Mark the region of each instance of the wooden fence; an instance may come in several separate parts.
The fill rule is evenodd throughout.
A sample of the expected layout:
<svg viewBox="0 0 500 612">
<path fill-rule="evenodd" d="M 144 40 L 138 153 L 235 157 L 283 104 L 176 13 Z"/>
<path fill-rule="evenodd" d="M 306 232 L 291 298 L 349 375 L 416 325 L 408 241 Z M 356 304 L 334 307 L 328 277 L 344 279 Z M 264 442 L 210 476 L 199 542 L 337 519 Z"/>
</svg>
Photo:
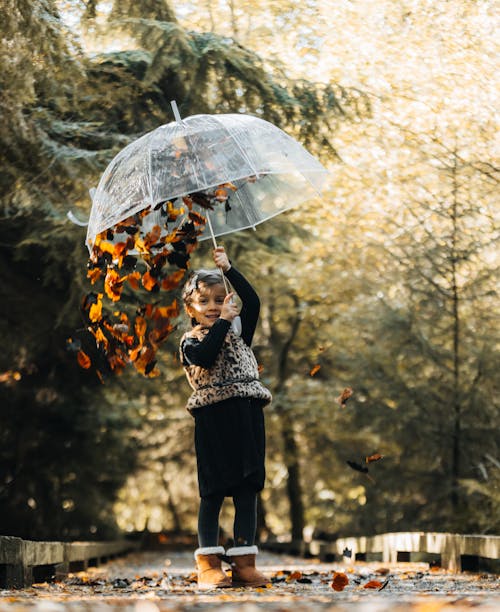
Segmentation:
<svg viewBox="0 0 500 612">
<path fill-rule="evenodd" d="M 421 560 L 426 556 L 434 555 L 440 566 L 451 571 L 459 572 L 463 569 L 475 570 L 481 558 L 499 562 L 500 556 L 500 536 L 484 535 L 468 535 L 445 533 L 401 532 L 381 534 L 369 537 L 356 537 L 340 538 L 331 542 L 314 540 L 308 543 L 300 541 L 279 543 L 266 543 L 261 546 L 274 551 L 316 557 L 323 561 L 344 559 L 373 560 L 377 557 L 383 562 L 388 563 L 413 560 L 412 556 Z"/>
<path fill-rule="evenodd" d="M 77 571 L 86 569 L 90 565 L 97 565 L 111 558 L 135 549 L 139 547 L 140 543 L 123 540 L 106 542 L 71 542 L 73 543 L 27 541 L 16 537 L 0 536 L 0 588 L 21 588 L 30 585 L 34 582 L 49 580 L 65 576 L 69 571 Z"/>
</svg>

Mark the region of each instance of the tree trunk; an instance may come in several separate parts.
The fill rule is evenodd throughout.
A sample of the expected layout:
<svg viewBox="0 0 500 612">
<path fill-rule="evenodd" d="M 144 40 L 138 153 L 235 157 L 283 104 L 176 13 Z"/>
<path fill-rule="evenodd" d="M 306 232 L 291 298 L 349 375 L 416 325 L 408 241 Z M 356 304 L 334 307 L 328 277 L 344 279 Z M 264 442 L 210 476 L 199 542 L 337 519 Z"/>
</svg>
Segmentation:
<svg viewBox="0 0 500 612">
<path fill-rule="evenodd" d="M 280 416 L 282 439 L 283 439 L 284 459 L 288 474 L 287 483 L 287 493 L 289 501 L 291 529 L 292 540 L 301 540 L 303 536 L 303 530 L 305 525 L 304 512 L 304 507 L 302 499 L 302 491 L 300 475 L 299 452 L 293 429 L 293 419 L 286 411 L 280 408 L 276 410 Z"/>
<path fill-rule="evenodd" d="M 164 476 L 163 479 L 164 486 L 167 494 L 167 505 L 171 515 L 173 524 L 173 528 L 174 532 L 179 533 L 182 531 L 182 523 L 181 521 L 175 505 L 173 501 L 173 497 L 171 491 L 168 479 Z"/>
<path fill-rule="evenodd" d="M 229 4 L 230 8 L 231 18 L 232 33 L 232 37 L 235 41 L 239 39 L 239 30 L 237 18 L 235 9 L 234 0 L 230 0 Z"/>
<path fill-rule="evenodd" d="M 457 283 L 457 237 L 458 233 L 457 222 L 458 185 L 457 174 L 457 156 L 455 153 L 453 168 L 453 198 L 451 219 L 453 224 L 452 233 L 452 250 L 451 254 L 452 286 L 453 340 L 453 389 L 452 394 L 454 421 L 453 426 L 451 481 L 451 502 L 452 510 L 455 514 L 460 506 L 459 491 L 459 481 L 461 469 L 460 460 L 461 436 L 461 410 L 460 387 L 460 363 L 459 359 L 460 335 L 459 294 Z"/>
<path fill-rule="evenodd" d="M 281 399 L 285 392 L 285 384 L 287 376 L 289 351 L 296 336 L 302 319 L 299 307 L 299 298 L 292 293 L 295 317 L 291 319 L 290 333 L 283 343 L 282 338 L 278 338 L 273 325 L 274 295 L 270 300 L 270 342 L 273 347 L 281 345 L 278 355 L 277 366 L 274 409 L 279 419 L 281 434 L 283 442 L 283 459 L 287 472 L 287 494 L 289 502 L 289 511 L 292 539 L 302 539 L 305 522 L 300 473 L 299 450 L 294 431 L 294 423 L 293 416 Z"/>
</svg>

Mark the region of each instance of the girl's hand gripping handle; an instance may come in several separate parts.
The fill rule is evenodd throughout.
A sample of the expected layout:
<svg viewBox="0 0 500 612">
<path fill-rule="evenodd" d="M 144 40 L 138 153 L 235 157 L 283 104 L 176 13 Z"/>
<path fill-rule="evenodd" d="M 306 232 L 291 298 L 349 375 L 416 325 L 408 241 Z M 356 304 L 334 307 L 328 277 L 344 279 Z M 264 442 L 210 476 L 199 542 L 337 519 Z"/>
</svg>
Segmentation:
<svg viewBox="0 0 500 612">
<path fill-rule="evenodd" d="M 241 335 L 241 320 L 238 314 L 238 309 L 233 297 L 234 294 L 231 292 L 225 297 L 221 312 L 220 317 L 221 318 L 231 322 L 231 328 L 233 332 L 237 335 Z"/>
</svg>

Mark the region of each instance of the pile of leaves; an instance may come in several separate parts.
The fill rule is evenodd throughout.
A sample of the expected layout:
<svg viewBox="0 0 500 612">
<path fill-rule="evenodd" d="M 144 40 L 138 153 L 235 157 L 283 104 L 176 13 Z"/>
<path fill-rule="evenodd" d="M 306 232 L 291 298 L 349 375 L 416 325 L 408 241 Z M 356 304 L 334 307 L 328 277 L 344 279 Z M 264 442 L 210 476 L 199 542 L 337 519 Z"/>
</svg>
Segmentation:
<svg viewBox="0 0 500 612">
<path fill-rule="evenodd" d="M 68 349 L 76 353 L 78 364 L 85 369 L 93 368 L 102 383 L 106 374 L 119 374 L 130 364 L 141 374 L 149 378 L 160 375 L 156 355 L 160 346 L 175 328 L 173 320 L 181 314 L 178 302 L 175 298 L 167 306 L 162 305 L 161 291 L 170 292 L 178 287 L 184 279 L 189 267 L 190 256 L 198 245 L 198 239 L 205 229 L 206 217 L 193 209 L 194 203 L 203 210 L 211 210 L 222 204 L 229 211 L 229 194 L 237 188 L 229 182 L 212 189 L 190 194 L 176 200 L 161 202 L 124 219 L 96 236 L 88 262 L 88 278 L 95 289 L 87 293 L 82 300 L 81 309 L 84 325 L 67 343 Z M 156 219 L 161 219 L 161 224 L 147 225 L 148 216 L 154 211 Z"/>
</svg>

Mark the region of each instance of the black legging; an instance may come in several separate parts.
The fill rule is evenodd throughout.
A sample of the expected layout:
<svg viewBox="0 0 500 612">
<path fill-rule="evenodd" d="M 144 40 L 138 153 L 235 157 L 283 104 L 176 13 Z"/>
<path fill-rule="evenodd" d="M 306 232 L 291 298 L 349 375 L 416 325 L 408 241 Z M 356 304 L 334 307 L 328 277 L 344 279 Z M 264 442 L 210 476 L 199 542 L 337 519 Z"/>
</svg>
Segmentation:
<svg viewBox="0 0 500 612">
<path fill-rule="evenodd" d="M 234 540 L 235 546 L 251 546 L 255 543 L 257 508 L 257 496 L 254 489 L 243 487 L 234 492 L 233 501 L 235 507 L 234 528 Z M 219 530 L 219 515 L 224 499 L 223 495 L 217 494 L 201 498 L 198 519 L 198 538 L 200 547 L 211 547 L 218 546 Z"/>
</svg>

